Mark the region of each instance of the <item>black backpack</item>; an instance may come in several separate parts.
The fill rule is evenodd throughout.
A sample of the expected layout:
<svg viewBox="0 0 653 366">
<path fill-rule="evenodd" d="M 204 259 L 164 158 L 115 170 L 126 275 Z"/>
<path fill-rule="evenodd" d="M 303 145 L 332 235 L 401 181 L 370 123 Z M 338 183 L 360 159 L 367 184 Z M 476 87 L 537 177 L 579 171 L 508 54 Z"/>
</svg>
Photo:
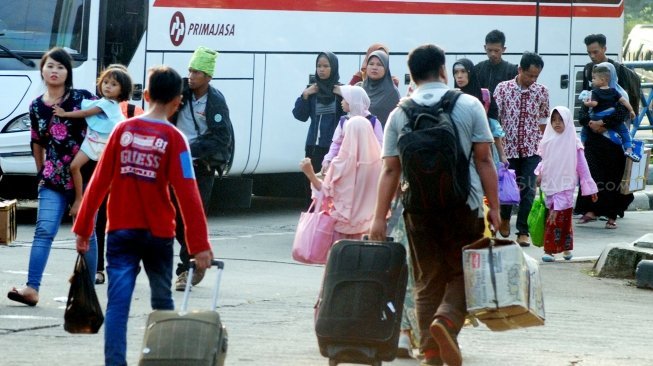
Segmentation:
<svg viewBox="0 0 653 366">
<path fill-rule="evenodd" d="M 403 128 L 398 140 L 399 157 L 401 162 L 404 181 L 402 185 L 404 209 L 408 212 L 417 214 L 451 209 L 466 204 L 470 189 L 469 161 L 471 153 L 467 156 L 460 146 L 458 129 L 451 117 L 451 112 L 461 92 L 450 89 L 434 106 L 422 106 L 409 99 L 402 101 L 399 106 L 407 114 L 408 122 Z"/>
<path fill-rule="evenodd" d="M 641 97 L 641 79 L 639 75 L 633 70 L 629 68 L 622 64 L 615 62 L 615 66 L 619 78 L 620 84 L 622 84 L 624 89 L 627 93 L 629 98 L 629 102 L 637 115 L 639 112 Z"/>
</svg>

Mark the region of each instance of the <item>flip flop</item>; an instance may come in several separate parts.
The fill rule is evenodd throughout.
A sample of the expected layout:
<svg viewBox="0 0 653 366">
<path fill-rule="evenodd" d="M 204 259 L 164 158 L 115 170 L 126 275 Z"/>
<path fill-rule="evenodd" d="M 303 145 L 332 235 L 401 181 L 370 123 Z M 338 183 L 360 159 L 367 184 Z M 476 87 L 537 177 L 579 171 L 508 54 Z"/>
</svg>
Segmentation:
<svg viewBox="0 0 653 366">
<path fill-rule="evenodd" d="M 38 300 L 36 301 L 32 300 L 28 300 L 23 294 L 19 293 L 17 289 L 15 287 L 10 291 L 8 292 L 7 297 L 11 300 L 30 306 L 36 306 Z"/>
<path fill-rule="evenodd" d="M 616 223 L 617 222 L 607 222 L 605 225 L 605 229 L 617 229 L 618 227 Z"/>
<path fill-rule="evenodd" d="M 584 215 L 575 223 L 580 224 L 585 224 L 594 221 L 598 220 L 597 219 L 596 217 L 592 217 L 587 215 Z"/>
</svg>

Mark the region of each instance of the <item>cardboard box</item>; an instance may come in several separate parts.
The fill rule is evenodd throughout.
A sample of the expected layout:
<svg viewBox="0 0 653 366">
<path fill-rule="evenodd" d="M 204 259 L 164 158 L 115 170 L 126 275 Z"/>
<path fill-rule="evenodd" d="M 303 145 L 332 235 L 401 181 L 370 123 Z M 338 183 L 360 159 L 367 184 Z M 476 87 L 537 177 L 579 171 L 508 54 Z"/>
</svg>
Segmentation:
<svg viewBox="0 0 653 366">
<path fill-rule="evenodd" d="M 646 188 L 648 173 L 649 162 L 651 154 L 651 149 L 644 148 L 640 162 L 634 162 L 631 158 L 626 158 L 626 164 L 620 188 L 622 194 L 629 194 L 638 191 L 644 190 Z"/>
<path fill-rule="evenodd" d="M 465 248 L 463 255 L 463 264 L 467 305 L 468 312 L 484 323 L 492 330 L 498 331 L 539 325 L 543 325 L 545 316 L 541 282 L 538 265 L 536 260 L 524 254 L 521 248 L 512 241 L 485 238 Z"/>
<path fill-rule="evenodd" d="M 0 244 L 4 244 L 6 245 L 12 242 L 16 237 L 16 206 L 17 200 L 0 200 Z"/>
</svg>

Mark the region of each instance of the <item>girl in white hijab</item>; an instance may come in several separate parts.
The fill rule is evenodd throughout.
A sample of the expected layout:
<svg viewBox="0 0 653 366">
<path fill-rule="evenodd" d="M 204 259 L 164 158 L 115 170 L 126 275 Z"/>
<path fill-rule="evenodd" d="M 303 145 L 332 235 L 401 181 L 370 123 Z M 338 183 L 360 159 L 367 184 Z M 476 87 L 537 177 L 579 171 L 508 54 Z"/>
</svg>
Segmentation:
<svg viewBox="0 0 653 366">
<path fill-rule="evenodd" d="M 563 259 L 568 260 L 572 259 L 573 241 L 572 214 L 574 201 L 573 194 L 578 181 L 580 180 L 582 195 L 591 196 L 593 201 L 597 200 L 598 189 L 589 171 L 588 165 L 584 155 L 583 146 L 576 134 L 571 112 L 567 107 L 558 106 L 553 109 L 542 139 L 539 145 L 538 154 L 543 158 L 535 170 L 540 187 L 546 196 L 546 206 L 549 210 L 545 228 L 544 243 L 544 254 L 542 258 L 543 262 L 553 262 L 555 253 L 563 253 Z"/>
<path fill-rule="evenodd" d="M 330 163 L 338 154 L 344 137 L 344 126 L 350 117 L 358 116 L 367 118 L 371 124 L 375 135 L 379 143 L 379 146 L 382 146 L 383 140 L 383 128 L 376 116 L 372 115 L 369 111 L 370 103 L 370 99 L 364 89 L 359 86 L 340 86 L 339 90 L 342 97 L 342 105 L 343 111 L 348 113 L 340 118 L 339 122 L 334 132 L 332 142 L 329 151 L 325 156 L 322 163 L 322 169 L 321 171 L 324 175 Z"/>
</svg>

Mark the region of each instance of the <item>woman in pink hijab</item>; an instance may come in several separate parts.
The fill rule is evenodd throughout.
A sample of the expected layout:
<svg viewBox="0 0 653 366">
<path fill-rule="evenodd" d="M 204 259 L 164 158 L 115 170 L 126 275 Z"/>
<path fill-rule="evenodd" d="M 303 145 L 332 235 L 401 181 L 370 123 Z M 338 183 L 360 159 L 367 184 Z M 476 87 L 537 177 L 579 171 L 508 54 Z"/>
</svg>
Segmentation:
<svg viewBox="0 0 653 366">
<path fill-rule="evenodd" d="M 554 255 L 562 252 L 565 260 L 572 259 L 573 241 L 572 214 L 574 201 L 573 194 L 579 178 L 583 195 L 591 196 L 592 200 L 596 202 L 598 189 L 589 171 L 588 165 L 583 152 L 583 145 L 577 137 L 571 112 L 567 107 L 558 106 L 553 109 L 539 146 L 538 154 L 543 158 L 535 170 L 540 188 L 546 196 L 546 205 L 549 210 L 549 214 L 547 218 L 544 239 L 544 254 L 542 258 L 543 262 L 551 262 L 555 260 Z"/>
<path fill-rule="evenodd" d="M 322 194 L 332 216 L 337 220 L 333 240 L 334 242 L 340 239 L 358 239 L 369 230 L 373 216 L 376 199 L 376 187 L 381 170 L 381 148 L 372 128 L 370 121 L 360 116 L 354 116 L 349 119 L 344 128 L 344 137 L 338 154 L 332 161 L 323 180 L 318 179 L 313 171 L 310 159 L 305 157 L 300 163 L 300 167 L 310 181 L 315 195 Z"/>
</svg>

